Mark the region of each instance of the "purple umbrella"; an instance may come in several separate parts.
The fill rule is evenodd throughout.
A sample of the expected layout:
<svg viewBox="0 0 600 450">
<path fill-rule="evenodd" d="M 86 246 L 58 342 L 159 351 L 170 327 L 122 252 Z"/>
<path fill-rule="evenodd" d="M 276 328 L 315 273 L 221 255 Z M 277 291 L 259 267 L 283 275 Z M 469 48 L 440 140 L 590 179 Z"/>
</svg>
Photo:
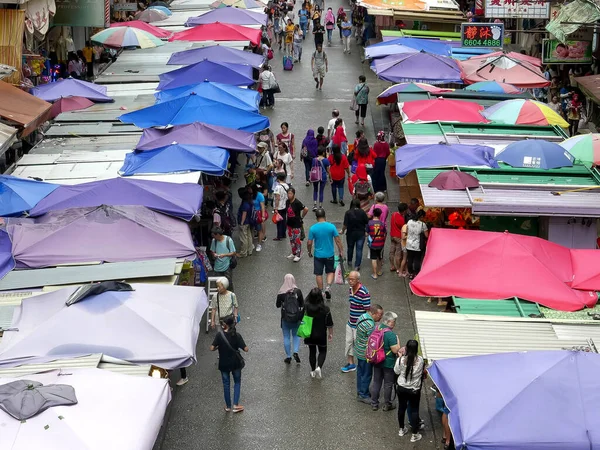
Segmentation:
<svg viewBox="0 0 600 450">
<path fill-rule="evenodd" d="M 36 217 L 51 211 L 62 210 L 71 208 L 96 207 L 103 205 L 138 205 L 147 207 L 166 214 L 188 220 L 192 218 L 201 207 L 203 195 L 203 187 L 197 184 L 189 183 L 178 184 L 145 180 L 118 178 L 102 180 L 74 185 L 64 185 L 60 186 L 36 205 L 30 212 L 30 216 Z"/>
<path fill-rule="evenodd" d="M 576 351 L 533 351 L 447 359 L 435 362 L 429 371 L 430 375 L 442 394 L 448 409 L 450 426 L 457 448 L 473 450 L 587 450 L 600 448 L 600 399 L 598 375 L 600 371 L 600 354 Z"/>
<path fill-rule="evenodd" d="M 186 125 L 180 125 L 167 129 L 162 129 L 148 128 L 143 130 L 142 136 L 136 147 L 136 150 L 151 150 L 167 146 L 175 143 L 218 147 L 248 153 L 254 153 L 256 148 L 256 142 L 254 134 L 249 132 L 213 125 L 197 122 Z"/>
<path fill-rule="evenodd" d="M 37 218 L 8 218 L 6 228 L 12 242 L 12 252 L 19 268 L 40 268 L 66 264 L 98 262 L 118 262 L 189 257 L 195 250 L 189 227 L 186 222 L 155 212 L 142 206 L 108 206 L 104 205 L 99 207 L 77 208 L 51 212 Z"/>
<path fill-rule="evenodd" d="M 196 17 L 191 17 L 186 21 L 185 26 L 190 27 L 197 26 L 195 25 L 210 24 L 216 22 L 226 23 L 238 25 L 267 25 L 267 15 L 262 13 L 254 12 L 243 9 L 230 7 L 223 8 L 215 9 L 209 12 Z"/>
<path fill-rule="evenodd" d="M 15 268 L 15 261 L 12 255 L 12 244 L 8 235 L 5 230 L 0 230 L 0 279 L 4 278 L 5 275 Z"/>
<path fill-rule="evenodd" d="M 434 187 L 440 190 L 461 190 L 479 187 L 480 184 L 477 178 L 467 173 L 454 170 L 441 172 L 429 183 L 429 187 Z"/>
<path fill-rule="evenodd" d="M 69 77 L 63 80 L 38 86 L 32 89 L 31 93 L 35 96 L 47 101 L 52 102 L 63 97 L 70 97 L 74 96 L 83 97 L 96 102 L 111 102 L 115 100 L 106 95 L 107 87 Z"/>
<path fill-rule="evenodd" d="M 238 64 L 242 64 L 257 68 L 261 67 L 266 59 L 261 55 L 233 48 L 220 45 L 214 45 L 212 46 L 202 47 L 173 53 L 167 63 L 169 65 L 188 65 L 197 63 L 201 61 L 208 60 L 215 62 L 220 62 Z"/>
<path fill-rule="evenodd" d="M 238 86 L 252 86 L 255 82 L 252 77 L 253 70 L 251 66 L 244 65 L 204 60 L 194 64 L 184 67 L 159 75 L 160 82 L 157 88 L 158 90 L 171 89 L 188 85 L 197 84 L 203 81 L 209 81 Z"/>
<path fill-rule="evenodd" d="M 443 143 L 438 144 L 426 145 L 406 145 L 399 148 L 396 152 L 396 172 L 399 177 L 405 177 L 411 170 L 422 168 L 464 166 L 464 167 L 483 166 L 497 168 L 498 164 L 494 157 L 494 149 L 490 147 L 479 145 L 472 145 L 456 144 L 450 145 Z"/>
<path fill-rule="evenodd" d="M 462 83 L 461 75 L 461 71 L 456 61 L 448 57 L 440 56 L 421 51 L 418 53 L 405 53 L 393 55 L 374 60 L 371 67 L 380 79 L 397 83 L 402 82 L 422 82 L 431 84 Z"/>
</svg>

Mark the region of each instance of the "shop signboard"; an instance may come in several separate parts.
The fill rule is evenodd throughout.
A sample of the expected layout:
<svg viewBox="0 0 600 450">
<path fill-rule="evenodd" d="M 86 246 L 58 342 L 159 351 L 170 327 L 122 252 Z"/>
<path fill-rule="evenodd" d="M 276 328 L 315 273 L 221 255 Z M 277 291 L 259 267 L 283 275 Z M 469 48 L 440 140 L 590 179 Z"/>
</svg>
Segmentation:
<svg viewBox="0 0 600 450">
<path fill-rule="evenodd" d="M 569 40 L 564 43 L 562 43 L 556 39 L 544 39 L 543 42 L 542 63 L 547 64 L 557 64 L 561 63 L 576 64 L 592 64 L 592 41 L 581 41 Z"/>
<path fill-rule="evenodd" d="M 485 18 L 515 18 L 538 19 L 548 19 L 550 15 L 550 1 L 544 0 L 485 0 Z"/>
<path fill-rule="evenodd" d="M 113 11 L 130 11 L 134 12 L 138 10 L 138 6 L 136 2 L 115 2 L 112 7 Z"/>
<path fill-rule="evenodd" d="M 471 22 L 461 24 L 461 43 L 462 47 L 475 48 L 502 48 L 504 41 L 504 24 L 500 23 L 479 23 Z"/>
<path fill-rule="evenodd" d="M 59 26 L 103 27 L 108 26 L 106 22 L 106 13 L 109 8 L 109 0 L 56 0 L 56 12 L 53 18 L 52 25 Z"/>
</svg>

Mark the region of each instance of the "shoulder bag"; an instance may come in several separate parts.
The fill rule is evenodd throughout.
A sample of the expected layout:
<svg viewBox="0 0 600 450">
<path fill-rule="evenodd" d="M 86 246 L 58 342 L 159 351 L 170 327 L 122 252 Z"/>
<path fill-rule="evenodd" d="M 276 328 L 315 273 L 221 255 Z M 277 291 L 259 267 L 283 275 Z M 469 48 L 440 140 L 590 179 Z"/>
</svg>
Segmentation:
<svg viewBox="0 0 600 450">
<path fill-rule="evenodd" d="M 232 270 L 236 268 L 238 263 L 237 256 L 235 253 L 234 255 L 230 257 L 230 264 L 229 266 Z M 227 237 L 227 243 L 226 243 L 229 253 L 233 253 L 232 252 L 230 245 L 231 237 Z"/>
<path fill-rule="evenodd" d="M 222 329 L 218 332 L 220 333 L 223 340 L 228 348 L 233 351 L 237 362 L 239 367 L 235 370 L 240 370 L 244 368 L 245 366 L 245 361 L 239 349 L 235 349 L 230 343 Z"/>
<path fill-rule="evenodd" d="M 359 108 L 359 106 L 356 99 L 357 99 L 358 94 L 362 91 L 365 86 L 365 84 L 363 84 L 363 86 L 355 93 L 352 99 L 351 104 L 349 109 L 353 111 L 357 111 Z"/>
</svg>

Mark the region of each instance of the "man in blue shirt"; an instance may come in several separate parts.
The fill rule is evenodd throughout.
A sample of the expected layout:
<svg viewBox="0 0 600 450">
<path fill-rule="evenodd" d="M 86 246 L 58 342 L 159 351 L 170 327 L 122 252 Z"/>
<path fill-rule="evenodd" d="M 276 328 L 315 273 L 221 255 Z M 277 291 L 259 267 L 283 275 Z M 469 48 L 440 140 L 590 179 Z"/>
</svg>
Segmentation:
<svg viewBox="0 0 600 450">
<path fill-rule="evenodd" d="M 234 242 L 230 236 L 226 236 L 221 228 L 217 227 L 212 230 L 213 238 L 209 250 L 214 260 L 212 276 L 223 276 L 227 278 L 229 282 L 229 291 L 234 292 L 233 282 L 232 277 L 231 258 L 236 255 L 236 250 Z"/>
<path fill-rule="evenodd" d="M 309 14 L 306 8 L 306 3 L 303 3 L 302 7 L 298 14 L 299 20 L 299 24 L 303 34 L 303 39 L 305 39 L 307 34 L 308 24 Z"/>
<path fill-rule="evenodd" d="M 331 299 L 330 287 L 333 282 L 335 270 L 334 267 L 334 259 L 335 253 L 334 246 L 334 242 L 338 249 L 340 259 L 343 259 L 343 245 L 336 226 L 326 221 L 325 209 L 319 208 L 315 211 L 317 223 L 310 227 L 307 245 L 309 256 L 313 257 L 313 246 L 314 248 L 314 271 L 318 288 L 323 290 L 323 269 L 327 275 L 327 285 L 325 289 L 325 295 L 328 300 Z"/>
</svg>

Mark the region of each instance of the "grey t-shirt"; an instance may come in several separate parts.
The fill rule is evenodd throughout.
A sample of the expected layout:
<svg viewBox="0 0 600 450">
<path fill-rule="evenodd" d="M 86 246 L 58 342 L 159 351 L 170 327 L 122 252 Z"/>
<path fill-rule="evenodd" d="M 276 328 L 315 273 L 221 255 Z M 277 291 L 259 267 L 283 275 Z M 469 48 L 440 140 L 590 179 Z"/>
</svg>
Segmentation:
<svg viewBox="0 0 600 450">
<path fill-rule="evenodd" d="M 313 54 L 313 56 L 315 67 L 319 67 L 319 68 L 324 66 L 327 59 L 327 54 L 323 51 L 320 52 L 316 51 Z"/>
</svg>

